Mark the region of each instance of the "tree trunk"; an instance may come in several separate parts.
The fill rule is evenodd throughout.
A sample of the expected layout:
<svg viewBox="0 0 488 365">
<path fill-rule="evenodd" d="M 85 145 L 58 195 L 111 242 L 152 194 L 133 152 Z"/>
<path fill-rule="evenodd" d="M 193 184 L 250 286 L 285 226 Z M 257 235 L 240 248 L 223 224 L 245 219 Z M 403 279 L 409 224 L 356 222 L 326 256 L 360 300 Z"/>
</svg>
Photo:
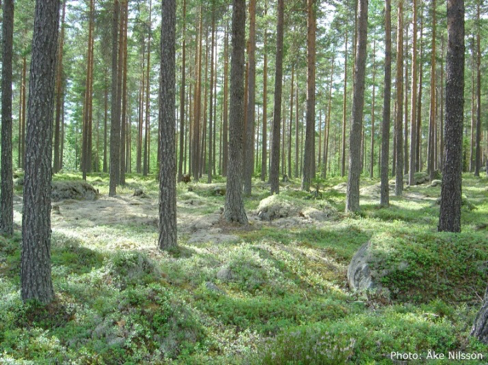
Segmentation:
<svg viewBox="0 0 488 365">
<path fill-rule="evenodd" d="M 349 171 L 347 187 L 346 208 L 346 212 L 355 212 L 359 210 L 359 188 L 361 164 L 360 155 L 361 137 L 364 99 L 365 77 L 367 35 L 368 13 L 368 0 L 358 0 L 358 23 L 357 46 L 355 62 L 354 89 L 352 112 L 352 121 L 350 137 Z"/>
<path fill-rule="evenodd" d="M 477 69 L 477 106 L 476 129 L 476 143 L 475 166 L 475 176 L 480 176 L 481 160 L 481 58 L 480 35 L 480 4 L 481 0 L 478 0 L 477 5 Z"/>
<path fill-rule="evenodd" d="M 256 61 L 255 57 L 256 49 L 256 0 L 249 0 L 249 13 L 250 17 L 249 24 L 249 45 L 248 62 L 249 66 L 248 79 L 247 108 L 246 129 L 246 145 L 244 159 L 244 196 L 251 196 L 252 186 L 252 179 L 254 163 L 254 140 L 255 118 L 255 93 L 256 71 Z"/>
<path fill-rule="evenodd" d="M 180 113 L 179 117 L 180 135 L 179 155 L 178 168 L 178 181 L 182 181 L 183 175 L 184 148 L 185 124 L 185 94 L 186 72 L 186 0 L 183 0 L 183 14 L 182 37 L 182 57 L 181 76 L 180 99 Z"/>
<path fill-rule="evenodd" d="M 215 41 L 215 4 L 212 0 L 212 19 L 211 42 L 211 52 L 210 67 L 211 71 L 210 80 L 210 94 L 209 98 L 210 103 L 209 110 L 209 122 L 208 145 L 208 169 L 207 173 L 208 177 L 208 183 L 212 183 L 213 165 L 214 165 L 213 152 L 214 125 L 215 121 L 213 119 L 213 106 L 214 77 L 214 59 L 215 55 L 214 51 Z"/>
<path fill-rule="evenodd" d="M 114 6 L 112 24 L 112 64 L 111 77 L 112 81 L 111 92 L 111 123 L 110 146 L 110 171 L 109 196 L 115 196 L 116 192 L 116 186 L 119 180 L 119 165 L 120 161 L 119 156 L 120 148 L 119 150 L 120 138 L 120 123 L 119 116 L 117 112 L 117 97 L 118 55 L 118 28 L 119 8 L 119 4 L 118 0 L 114 0 Z"/>
<path fill-rule="evenodd" d="M 324 156 L 323 161 L 324 168 L 322 176 L 325 180 L 327 176 L 328 160 L 329 141 L 330 129 L 331 119 L 332 97 L 333 78 L 334 72 L 334 58 L 332 58 L 331 67 L 331 71 L 329 83 L 328 104 L 327 119 L 326 123 L 324 141 Z"/>
<path fill-rule="evenodd" d="M 464 107 L 464 54 L 465 50 L 464 39 L 464 0 L 448 0 L 447 7 L 448 41 L 447 57 L 446 88 L 445 157 L 441 194 L 441 201 L 438 231 L 461 232 L 462 159 L 463 115 Z"/>
<path fill-rule="evenodd" d="M 307 0 L 307 95 L 306 126 L 306 136 L 305 147 L 304 164 L 302 184 L 301 188 L 305 191 L 309 191 L 313 176 L 314 166 L 315 165 L 314 156 L 315 124 L 315 57 L 316 59 L 315 50 L 316 25 L 315 12 L 315 0 Z"/>
<path fill-rule="evenodd" d="M 428 161 L 428 169 L 430 181 L 434 180 L 434 150 L 434 135 L 436 119 L 436 1 L 432 0 L 432 35 L 431 66 L 430 99 L 430 115 L 429 126 Z"/>
<path fill-rule="evenodd" d="M 146 102 L 145 111 L 146 111 L 145 118 L 144 150 L 143 155 L 143 176 L 147 176 L 148 173 L 150 173 L 150 67 L 151 45 L 152 19 L 151 15 L 152 11 L 152 0 L 150 0 L 149 7 L 149 15 L 147 51 L 147 57 L 146 80 L 146 96 L 145 104 Z"/>
<path fill-rule="evenodd" d="M 263 109 L 262 144 L 261 179 L 262 181 L 266 181 L 268 160 L 267 157 L 268 150 L 267 145 L 268 142 L 267 137 L 267 73 L 267 28 L 266 23 L 264 27 L 264 31 L 263 58 L 264 58 L 263 65 Z M 265 5 L 264 14 L 266 18 L 267 12 L 267 0 L 265 0 Z"/>
<path fill-rule="evenodd" d="M 60 159 L 60 132 L 61 128 L 60 124 L 61 120 L 61 108 L 63 84 L 63 59 L 64 37 L 65 29 L 64 31 L 65 15 L 66 1 L 64 1 L 62 11 L 61 30 L 60 34 L 58 54 L 56 81 L 56 112 L 55 119 L 54 142 L 54 162 L 53 173 L 59 172 L 61 168 Z"/>
<path fill-rule="evenodd" d="M 24 205 L 22 225 L 21 282 L 21 297 L 24 302 L 33 299 L 45 304 L 50 303 L 54 298 L 54 293 L 51 275 L 51 257 L 50 253 L 51 233 L 51 220 L 52 138 L 56 57 L 58 34 L 60 1 L 56 0 L 36 0 L 30 76 L 27 127 L 27 135 L 24 186 Z"/>
<path fill-rule="evenodd" d="M 222 176 L 227 176 L 228 158 L 229 158 L 228 153 L 228 67 L 229 63 L 228 50 L 229 49 L 228 42 L 228 31 L 225 32 L 224 51 L 224 84 L 223 113 L 223 138 L 222 145 L 223 143 L 222 160 Z"/>
<path fill-rule="evenodd" d="M 411 186 L 415 185 L 416 158 L 417 136 L 416 113 L 417 89 L 417 0 L 413 0 L 413 23 L 412 46 L 412 68 L 411 77 L 412 81 L 411 94 L 411 118 L 410 141 L 410 150 L 409 173 L 409 183 Z"/>
<path fill-rule="evenodd" d="M 347 30 L 345 33 L 345 40 L 344 63 L 344 80 L 343 103 L 343 119 L 342 128 L 341 161 L 342 161 L 341 168 L 341 176 L 344 177 L 345 175 L 346 145 L 345 147 L 346 139 L 346 118 L 347 120 L 346 114 L 347 86 L 347 40 L 348 42 L 347 35 Z"/>
<path fill-rule="evenodd" d="M 161 159 L 159 173 L 159 188 L 160 192 L 159 201 L 159 248 L 165 250 L 177 246 L 176 194 L 176 164 L 175 127 L 175 109 L 176 87 L 175 69 L 176 29 L 176 0 L 167 0 L 162 2 L 161 43 L 161 64 L 160 68 L 161 76 L 161 83 L 159 91 L 159 124 L 161 127 L 159 139 L 161 155 Z"/>
<path fill-rule="evenodd" d="M 417 134 L 416 141 L 416 172 L 421 171 L 423 166 L 422 155 L 422 102 L 423 80 L 423 46 L 422 42 L 423 32 L 423 20 L 424 18 L 422 12 L 423 8 L 421 3 L 420 15 L 421 13 L 420 24 L 420 38 L 419 42 L 420 46 L 419 59 L 419 71 L 418 94 L 416 108 L 417 106 L 416 130 Z"/>
<path fill-rule="evenodd" d="M 126 148 L 127 134 L 130 134 L 130 128 L 127 132 L 127 55 L 128 51 L 127 47 L 128 19 L 128 2 L 125 2 L 123 9 L 123 31 L 121 37 L 122 41 L 121 44 L 122 49 L 121 52 L 122 59 L 120 61 L 120 66 L 122 70 L 122 86 L 121 95 L 122 101 L 121 118 L 121 122 L 120 165 L 120 170 L 119 181 L 121 185 L 125 185 L 126 159 Z"/>
<path fill-rule="evenodd" d="M 13 0 L 6 0 L 3 4 L 2 37 L 2 98 L 1 102 L 2 116 L 1 143 L 1 160 L 0 221 L 0 232 L 9 235 L 13 235 L 13 168 L 12 145 L 12 69 L 13 47 L 14 11 L 14 4 Z"/>
<path fill-rule="evenodd" d="M 276 64 L 274 105 L 271 156 L 270 180 L 271 188 L 271 194 L 279 193 L 279 173 L 280 143 L 281 121 L 282 85 L 283 65 L 283 50 L 284 20 L 284 0 L 278 0 L 278 10 L 277 33 Z"/>
<path fill-rule="evenodd" d="M 371 144 L 370 167 L 370 178 L 373 178 L 374 174 L 374 148 L 375 126 L 375 76 L 376 70 L 375 61 L 376 43 L 374 40 L 373 53 L 373 82 L 372 80 L 373 86 L 372 97 L 371 128 Z"/>
<path fill-rule="evenodd" d="M 246 13 L 245 0 L 233 0 L 232 31 L 231 83 L 230 88 L 230 141 L 232 147 L 229 152 L 229 159 L 224 216 L 227 222 L 232 222 L 247 225 L 248 221 L 244 207 L 242 196 L 242 181 L 241 177 L 243 161 L 242 154 L 243 143 L 244 105 L 244 74 L 245 26 Z"/>
<path fill-rule="evenodd" d="M 409 143 L 408 138 L 409 134 L 408 123 L 408 93 L 409 89 L 408 82 L 408 74 L 409 76 L 408 69 L 408 33 L 409 25 L 407 20 L 405 26 L 405 36 L 404 59 L 404 63 L 405 63 L 404 67 L 405 71 L 404 86 L 405 91 L 404 94 L 404 135 L 403 139 L 404 143 L 404 174 L 408 174 L 409 170 Z"/>
<path fill-rule="evenodd" d="M 384 89 L 384 104 L 383 109 L 382 132 L 381 159 L 381 173 L 381 188 L 380 205 L 385 207 L 389 206 L 389 186 L 388 181 L 389 159 L 390 120 L 391 110 L 391 0 L 386 0 L 385 5 L 385 66 Z"/>
<path fill-rule="evenodd" d="M 200 109 L 201 105 L 201 76 L 202 56 L 203 22 L 203 10 L 200 5 L 200 16 L 198 36 L 198 49 L 195 55 L 196 57 L 196 82 L 195 91 L 194 114 L 194 121 L 192 135 L 193 133 L 192 154 L 192 170 L 194 181 L 198 181 L 200 176 L 200 121 L 201 113 Z"/>
<path fill-rule="evenodd" d="M 402 118 L 403 114 L 403 0 L 400 0 L 398 4 L 397 49 L 397 63 L 396 86 L 397 99 L 396 108 L 395 135 L 396 155 L 395 153 L 396 169 L 396 173 L 395 196 L 401 196 L 403 192 L 403 175 L 404 171 L 403 166 L 403 140 L 402 136 L 403 130 L 403 122 Z"/>
</svg>

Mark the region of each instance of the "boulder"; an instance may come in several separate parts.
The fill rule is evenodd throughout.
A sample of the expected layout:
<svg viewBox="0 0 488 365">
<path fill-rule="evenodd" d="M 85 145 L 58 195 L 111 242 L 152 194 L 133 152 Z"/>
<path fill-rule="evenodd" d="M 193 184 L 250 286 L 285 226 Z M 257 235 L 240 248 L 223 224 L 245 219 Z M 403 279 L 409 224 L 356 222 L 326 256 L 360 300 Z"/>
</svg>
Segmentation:
<svg viewBox="0 0 488 365">
<path fill-rule="evenodd" d="M 300 207 L 296 207 L 280 195 L 272 195 L 260 201 L 257 211 L 258 217 L 262 220 L 270 221 L 276 219 L 289 217 L 298 213 Z"/>
<path fill-rule="evenodd" d="M 52 201 L 56 201 L 55 202 L 68 199 L 81 200 L 95 200 L 98 198 L 99 192 L 91 185 L 83 181 L 58 181 L 51 184 L 52 190 L 51 195 Z"/>
<path fill-rule="evenodd" d="M 304 209 L 300 212 L 300 215 L 304 217 L 312 220 L 321 222 L 324 221 L 334 220 L 337 216 L 337 210 L 333 207 L 329 206 L 325 206 L 322 211 L 311 207 L 308 207 Z"/>
<path fill-rule="evenodd" d="M 393 272 L 406 270 L 409 266 L 407 262 L 402 262 L 395 264 L 393 264 L 389 267 L 384 267 L 385 263 L 385 261 L 375 254 L 371 242 L 369 241 L 360 247 L 358 251 L 354 255 L 348 267 L 347 275 L 349 286 L 352 290 L 359 291 L 371 291 L 369 290 L 383 291 L 383 293 L 388 293 L 388 290 L 382 287 L 381 283 L 381 279 Z M 383 266 L 381 270 L 377 269 L 380 265 Z"/>
<path fill-rule="evenodd" d="M 349 285 L 351 289 L 361 291 L 375 289 L 381 287 L 379 284 L 372 265 L 375 260 L 371 252 L 371 243 L 368 241 L 360 247 L 358 251 L 354 255 L 348 267 L 347 276 Z"/>
</svg>

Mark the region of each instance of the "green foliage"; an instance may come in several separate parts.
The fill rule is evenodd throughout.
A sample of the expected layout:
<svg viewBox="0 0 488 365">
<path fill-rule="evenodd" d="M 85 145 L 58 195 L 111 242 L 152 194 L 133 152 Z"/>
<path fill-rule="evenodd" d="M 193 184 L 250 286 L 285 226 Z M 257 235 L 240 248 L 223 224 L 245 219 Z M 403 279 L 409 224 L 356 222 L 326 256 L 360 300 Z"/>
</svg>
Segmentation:
<svg viewBox="0 0 488 365">
<path fill-rule="evenodd" d="M 488 253 L 486 249 L 488 242 L 485 234 L 472 232 L 466 232 L 462 234 L 423 232 L 412 232 L 408 230 L 399 230 L 372 237 L 372 241 L 375 252 L 383 259 L 378 264 L 378 270 L 385 268 L 398 266 L 402 263 L 407 264 L 405 269 L 392 271 L 383 278 L 383 284 L 390 288 L 393 298 L 402 301 L 426 302 L 438 298 L 452 302 L 477 301 L 472 294 L 483 295 L 485 290 L 488 274 L 485 263 L 488 259 Z"/>
<path fill-rule="evenodd" d="M 289 364 L 324 365 L 336 365 L 345 364 L 353 353 L 355 342 L 355 338 L 347 338 L 347 334 L 331 334 L 326 326 L 320 324 L 289 329 L 278 335 L 276 339 L 262 349 L 262 353 L 258 363 L 265 364 Z"/>
<path fill-rule="evenodd" d="M 120 363 L 233 364 L 390 364 L 391 351 L 420 353 L 424 357 L 429 349 L 446 354 L 450 351 L 487 353 L 487 346 L 468 336 L 488 280 L 488 244 L 486 236 L 486 216 L 488 212 L 486 178 L 474 179 L 468 175 L 464 177 L 463 192 L 476 209 L 463 209 L 463 232 L 457 235 L 436 232 L 439 188 L 420 185 L 409 188 L 408 197 L 392 197 L 390 208 L 379 208 L 376 201 L 365 201 L 360 214 L 349 216 L 339 215 L 332 221 L 299 224 L 284 230 L 278 221 L 263 224 L 256 222 L 246 230 L 217 226 L 239 236 L 240 240 L 226 243 L 212 242 L 185 244 L 188 233 L 184 231 L 178 248 L 171 252 L 160 252 L 155 249 L 157 232 L 153 225 L 133 224 L 100 225 L 92 227 L 74 226 L 68 231 L 54 226 L 52 240 L 52 271 L 57 301 L 46 307 L 33 302 L 22 304 L 19 293 L 21 238 L 18 233 L 11 238 L 0 238 L 0 362 L 44 364 L 57 363 L 105 364 Z M 383 283 L 390 291 L 391 302 L 350 292 L 346 285 L 347 265 L 358 248 L 369 240 L 379 256 L 378 270 L 395 267 L 403 270 L 388 270 Z M 300 190 L 298 179 L 283 189 L 281 199 L 296 208 L 295 219 L 301 208 L 341 209 L 345 195 L 332 188 L 344 180 L 336 178 L 321 183 L 322 199 L 307 199 L 309 194 Z M 193 219 L 218 210 L 225 198 L 211 194 L 213 187 L 198 182 L 190 192 L 185 184 L 178 185 L 179 210 Z M 156 198 L 158 185 L 153 179 L 128 175 L 128 186 L 120 189 L 123 198 L 130 196 L 134 188 L 142 188 L 151 200 Z M 256 192 L 247 202 L 248 208 L 255 209 L 268 192 L 265 184 L 257 183 Z M 91 174 L 87 179 L 105 194 L 108 182 L 107 174 Z M 79 179 L 79 173 L 55 177 L 60 180 Z"/>
</svg>

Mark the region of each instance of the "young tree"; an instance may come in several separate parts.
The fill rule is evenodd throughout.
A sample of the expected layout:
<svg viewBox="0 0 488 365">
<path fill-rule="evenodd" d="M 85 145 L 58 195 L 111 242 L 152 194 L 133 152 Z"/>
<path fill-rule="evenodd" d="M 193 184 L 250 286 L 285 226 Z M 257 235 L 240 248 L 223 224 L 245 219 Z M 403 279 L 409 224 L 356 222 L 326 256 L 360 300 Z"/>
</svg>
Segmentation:
<svg viewBox="0 0 488 365">
<path fill-rule="evenodd" d="M 242 156 L 243 142 L 244 108 L 244 70 L 245 64 L 244 60 L 245 38 L 245 21 L 246 15 L 245 0 L 233 0 L 232 31 L 231 83 L 230 88 L 230 109 L 229 113 L 230 127 L 229 136 L 232 147 L 229 152 L 229 159 L 224 214 L 226 221 L 242 224 L 247 224 L 248 220 L 244 208 L 242 196 L 242 172 L 243 160 Z"/>
<path fill-rule="evenodd" d="M 24 188 L 24 207 L 22 227 L 21 284 L 21 296 L 24 302 L 33 298 L 44 304 L 50 303 L 54 297 L 54 293 L 51 276 L 51 258 L 50 254 L 51 232 L 51 189 L 52 169 L 51 165 L 52 155 L 52 137 L 54 98 L 55 70 L 58 33 L 60 0 L 37 0 L 35 8 L 34 33 L 32 44 L 27 124 Z"/>
<path fill-rule="evenodd" d="M 12 145 L 12 67 L 14 16 L 14 4 L 13 0 L 5 0 L 3 4 L 2 35 L 2 94 L 1 107 L 2 111 L 1 150 L 1 180 L 0 203 L 1 207 L 0 214 L 0 232 L 9 235 L 13 235 L 13 168 Z"/>
<path fill-rule="evenodd" d="M 271 162 L 269 179 L 271 187 L 271 194 L 275 193 L 279 194 L 279 173 L 280 143 L 281 121 L 282 85 L 283 69 L 283 50 L 284 20 L 284 0 L 278 0 L 278 6 L 277 37 L 275 81 L 274 109 L 273 118 L 272 143 L 271 148 Z"/>
<path fill-rule="evenodd" d="M 382 133 L 381 162 L 381 189 L 380 206 L 389 206 L 389 186 L 388 182 L 389 162 L 389 146 L 390 128 L 391 96 L 391 0 L 386 0 L 385 7 L 385 66 L 384 89 L 384 105 L 383 110 Z"/>
<path fill-rule="evenodd" d="M 359 187 L 361 168 L 361 137 L 364 99 L 365 77 L 367 36 L 368 12 L 368 0 L 358 0 L 358 20 L 357 47 L 355 61 L 354 88 L 352 111 L 352 123 L 350 137 L 349 172 L 347 185 L 346 212 L 355 212 L 359 210 Z"/>
<path fill-rule="evenodd" d="M 168 249 L 177 245 L 176 205 L 176 157 L 175 134 L 175 109 L 176 87 L 175 82 L 176 14 L 176 0 L 164 0 L 162 4 L 161 39 L 161 71 L 159 95 L 159 102 L 160 108 L 159 113 L 160 137 L 159 135 L 161 156 L 159 178 L 160 190 L 159 203 L 159 249 Z"/>
<path fill-rule="evenodd" d="M 464 55 L 465 50 L 464 37 L 464 0 L 448 0 L 447 9 L 448 38 L 446 84 L 446 110 L 445 133 L 445 158 L 443 166 L 443 178 L 441 192 L 441 204 L 438 231 L 461 232 L 462 157 L 463 120 L 464 100 L 464 66 L 465 62 Z"/>
</svg>

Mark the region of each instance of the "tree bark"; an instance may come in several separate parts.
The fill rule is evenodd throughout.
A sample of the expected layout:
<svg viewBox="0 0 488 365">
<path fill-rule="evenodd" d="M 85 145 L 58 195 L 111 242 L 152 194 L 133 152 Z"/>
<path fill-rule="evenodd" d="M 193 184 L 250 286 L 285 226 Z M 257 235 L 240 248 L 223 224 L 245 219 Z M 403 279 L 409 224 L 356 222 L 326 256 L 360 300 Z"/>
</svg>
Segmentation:
<svg viewBox="0 0 488 365">
<path fill-rule="evenodd" d="M 245 26 L 246 13 L 245 0 L 233 0 L 232 31 L 231 83 L 230 88 L 230 141 L 232 147 L 229 152 L 229 159 L 224 216 L 227 222 L 232 222 L 247 225 L 248 221 L 244 207 L 242 196 L 242 166 L 243 162 L 242 153 L 243 144 L 244 104 L 244 72 Z"/>
<path fill-rule="evenodd" d="M 358 0 L 358 23 L 357 46 L 355 61 L 354 88 L 352 111 L 352 118 L 350 138 L 349 170 L 347 186 L 346 207 L 346 212 L 355 212 L 359 210 L 359 188 L 361 164 L 361 137 L 364 99 L 365 77 L 366 57 L 368 10 L 368 0 Z"/>
<path fill-rule="evenodd" d="M 51 235 L 51 219 L 52 138 L 56 56 L 59 27 L 59 16 L 60 0 L 38 0 L 35 7 L 34 30 L 32 45 L 27 125 L 25 170 L 23 199 L 24 205 L 22 228 L 21 281 L 21 297 L 24 302 L 33 299 L 45 304 L 50 303 L 54 298 L 54 293 L 51 275 L 51 257 L 50 253 Z"/>
<path fill-rule="evenodd" d="M 464 39 L 464 0 L 448 0 L 447 7 L 448 37 L 446 84 L 445 158 L 443 169 L 443 176 L 441 192 L 441 204 L 438 231 L 461 232 L 462 159 L 463 115 L 464 107 L 464 54 L 465 50 Z"/>
<path fill-rule="evenodd" d="M 161 76 L 161 82 L 159 92 L 159 125 L 161 126 L 159 139 L 161 155 L 161 159 L 159 173 L 159 188 L 160 192 L 159 201 L 159 248 L 165 250 L 177 246 L 176 197 L 176 164 L 175 127 L 175 109 L 176 87 L 175 69 L 176 29 L 176 0 L 164 0 L 162 4 L 161 41 L 161 64 L 160 68 Z"/>
<path fill-rule="evenodd" d="M 276 63 L 274 106 L 273 121 L 272 142 L 270 176 L 271 194 L 279 193 L 279 185 L 280 143 L 281 121 L 282 88 L 283 64 L 283 46 L 284 24 L 284 0 L 278 0 L 278 10 L 277 33 Z"/>
<path fill-rule="evenodd" d="M 385 65 L 384 88 L 384 103 L 383 108 L 382 131 L 381 160 L 381 185 L 380 206 L 389 207 L 389 186 L 388 182 L 389 162 L 389 150 L 390 128 L 391 102 L 391 0 L 386 0 L 385 5 Z"/>
<path fill-rule="evenodd" d="M 2 90 L 2 111 L 1 160 L 0 221 L 0 232 L 9 235 L 13 235 L 13 168 L 12 145 L 12 69 L 13 47 L 14 11 L 14 0 L 5 0 L 3 4 L 2 37 L 2 82 L 1 86 Z"/>
</svg>

